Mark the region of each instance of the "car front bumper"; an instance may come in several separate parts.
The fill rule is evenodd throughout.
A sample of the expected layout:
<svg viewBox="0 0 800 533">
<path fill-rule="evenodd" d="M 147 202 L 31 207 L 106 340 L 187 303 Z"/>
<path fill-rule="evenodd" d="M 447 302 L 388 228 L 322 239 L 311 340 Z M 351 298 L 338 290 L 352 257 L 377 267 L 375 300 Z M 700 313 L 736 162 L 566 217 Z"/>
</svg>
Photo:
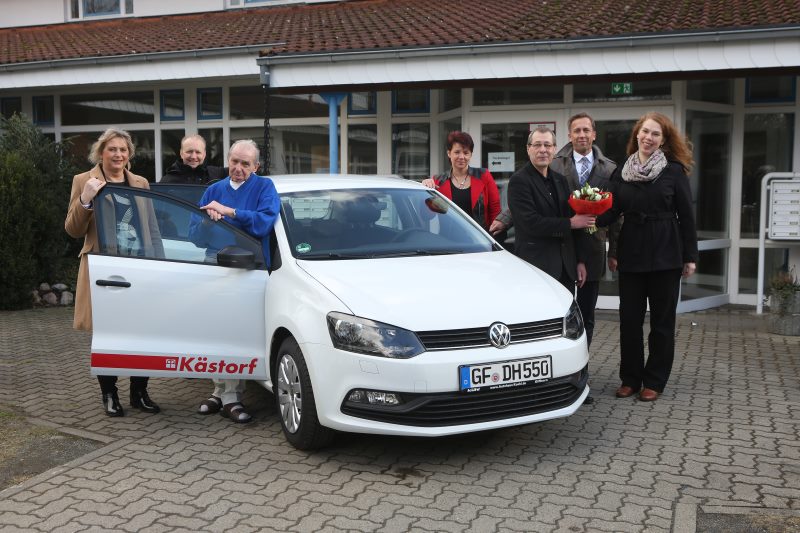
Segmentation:
<svg viewBox="0 0 800 533">
<path fill-rule="evenodd" d="M 312 380 L 319 419 L 324 426 L 347 432 L 413 436 L 443 436 L 533 423 L 571 415 L 579 408 L 588 394 L 588 353 L 584 336 L 577 341 L 561 338 L 509 346 L 503 350 L 488 348 L 427 352 L 411 359 L 389 359 L 352 353 L 317 344 L 304 344 L 301 348 L 312 364 Z M 458 366 L 531 358 L 548 354 L 552 357 L 553 377 L 544 383 L 533 383 L 497 390 L 462 392 L 458 389 Z M 396 393 L 403 400 L 400 405 L 374 405 L 347 401 L 349 393 L 356 389 Z"/>
</svg>

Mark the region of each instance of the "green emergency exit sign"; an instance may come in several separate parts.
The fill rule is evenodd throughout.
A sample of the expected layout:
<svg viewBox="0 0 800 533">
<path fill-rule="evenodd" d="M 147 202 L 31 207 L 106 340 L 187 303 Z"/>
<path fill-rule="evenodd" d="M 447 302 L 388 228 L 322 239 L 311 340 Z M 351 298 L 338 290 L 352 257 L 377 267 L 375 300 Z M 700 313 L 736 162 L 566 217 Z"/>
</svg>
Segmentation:
<svg viewBox="0 0 800 533">
<path fill-rule="evenodd" d="M 632 95 L 633 91 L 632 82 L 616 82 L 611 84 L 611 95 Z"/>
</svg>

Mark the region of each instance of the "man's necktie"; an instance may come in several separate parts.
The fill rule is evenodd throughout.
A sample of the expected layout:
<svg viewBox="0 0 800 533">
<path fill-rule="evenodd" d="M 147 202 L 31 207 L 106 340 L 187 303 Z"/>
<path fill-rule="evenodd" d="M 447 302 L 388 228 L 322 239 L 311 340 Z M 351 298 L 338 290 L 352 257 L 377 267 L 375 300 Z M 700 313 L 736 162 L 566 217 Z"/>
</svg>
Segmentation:
<svg viewBox="0 0 800 533">
<path fill-rule="evenodd" d="M 579 175 L 580 184 L 581 186 L 585 184 L 589 177 L 590 171 L 590 166 L 588 158 L 584 156 L 580 159 L 579 164 L 580 164 Z"/>
</svg>

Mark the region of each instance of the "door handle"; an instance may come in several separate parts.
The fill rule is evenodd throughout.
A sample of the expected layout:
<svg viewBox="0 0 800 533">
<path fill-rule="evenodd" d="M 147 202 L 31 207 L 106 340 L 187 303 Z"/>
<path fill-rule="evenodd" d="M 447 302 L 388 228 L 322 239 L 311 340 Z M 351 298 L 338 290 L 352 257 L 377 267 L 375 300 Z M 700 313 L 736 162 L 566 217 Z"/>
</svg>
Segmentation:
<svg viewBox="0 0 800 533">
<path fill-rule="evenodd" d="M 106 280 L 100 279 L 96 281 L 96 285 L 100 286 L 115 287 L 129 288 L 132 284 L 130 282 L 124 281 Z"/>
</svg>

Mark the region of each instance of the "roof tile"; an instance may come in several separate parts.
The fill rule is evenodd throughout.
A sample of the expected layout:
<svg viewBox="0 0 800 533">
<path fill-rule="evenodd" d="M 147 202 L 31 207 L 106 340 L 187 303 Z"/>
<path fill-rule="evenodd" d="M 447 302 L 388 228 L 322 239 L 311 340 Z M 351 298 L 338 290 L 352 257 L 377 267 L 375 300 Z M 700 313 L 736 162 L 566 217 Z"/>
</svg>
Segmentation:
<svg viewBox="0 0 800 533">
<path fill-rule="evenodd" d="M 599 0 L 595 2 L 560 0 L 353 0 L 334 3 L 243 9 L 198 14 L 91 21 L 33 27 L 0 29 L 0 65 L 51 60 L 110 56 L 272 44 L 273 54 L 307 53 L 479 43 L 543 41 L 594 37 L 762 27 L 781 25 L 800 25 L 800 0 L 774 0 L 767 2 L 752 0 L 663 0 L 657 4 L 626 0 Z"/>
</svg>

